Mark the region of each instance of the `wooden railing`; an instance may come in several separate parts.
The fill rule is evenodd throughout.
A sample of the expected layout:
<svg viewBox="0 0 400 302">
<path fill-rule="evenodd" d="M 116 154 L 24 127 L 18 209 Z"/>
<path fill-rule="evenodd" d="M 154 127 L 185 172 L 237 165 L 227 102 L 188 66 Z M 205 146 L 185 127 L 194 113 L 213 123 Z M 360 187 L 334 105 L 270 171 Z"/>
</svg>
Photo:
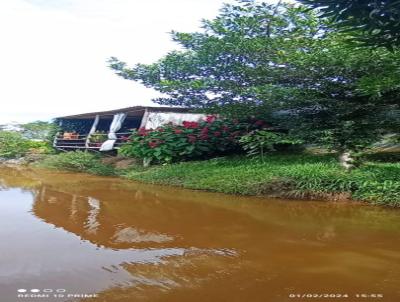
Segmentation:
<svg viewBox="0 0 400 302">
<path fill-rule="evenodd" d="M 59 149 L 88 149 L 99 150 L 103 142 L 91 142 L 89 134 L 72 134 L 67 136 L 58 134 L 55 138 L 53 145 Z M 127 141 L 122 138 L 128 138 L 131 134 L 131 132 L 120 132 L 116 133 L 117 139 L 114 145 L 114 149 L 117 149 Z M 105 136 L 104 141 L 107 139 L 108 133 L 96 133 L 96 136 Z"/>
</svg>

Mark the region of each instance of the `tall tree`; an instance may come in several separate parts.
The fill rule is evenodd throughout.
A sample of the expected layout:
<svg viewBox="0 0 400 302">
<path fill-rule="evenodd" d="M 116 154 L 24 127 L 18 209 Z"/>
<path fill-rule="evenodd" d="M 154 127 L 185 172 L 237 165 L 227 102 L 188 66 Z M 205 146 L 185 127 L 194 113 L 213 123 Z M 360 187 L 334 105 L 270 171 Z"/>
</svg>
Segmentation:
<svg viewBox="0 0 400 302">
<path fill-rule="evenodd" d="M 348 37 L 327 26 L 329 22 L 304 7 L 290 4 L 273 5 L 247 0 L 234 5 L 225 5 L 216 19 L 203 22 L 204 31 L 192 33 L 173 32 L 172 37 L 183 49 L 168 54 L 157 62 L 149 65 L 139 64 L 131 68 L 114 57 L 109 65 L 121 76 L 127 79 L 138 81 L 167 95 L 154 101 L 160 104 L 183 106 L 205 110 L 212 110 L 234 115 L 261 115 L 281 124 L 309 141 L 327 144 L 339 150 L 357 149 L 389 131 L 399 132 L 399 119 L 398 115 L 400 91 L 400 52 L 391 52 L 386 49 L 355 48 L 344 42 Z"/>
<path fill-rule="evenodd" d="M 297 0 L 300 2 L 320 11 L 322 17 L 330 17 L 335 24 L 335 26 L 350 33 L 355 39 L 363 44 L 371 46 L 383 46 L 392 49 L 396 46 L 400 46 L 400 1 L 394 0 L 303 0 Z"/>
</svg>

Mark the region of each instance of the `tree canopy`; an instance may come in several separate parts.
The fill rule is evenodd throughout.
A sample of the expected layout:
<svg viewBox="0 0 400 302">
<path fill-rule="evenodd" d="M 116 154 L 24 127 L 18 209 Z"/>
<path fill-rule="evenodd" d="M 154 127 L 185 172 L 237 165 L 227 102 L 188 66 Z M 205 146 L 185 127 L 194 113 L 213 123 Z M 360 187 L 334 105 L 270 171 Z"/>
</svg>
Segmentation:
<svg viewBox="0 0 400 302">
<path fill-rule="evenodd" d="M 328 19 L 321 18 L 314 12 L 302 6 L 290 4 L 271 5 L 249 0 L 243 0 L 234 5 L 225 4 L 216 19 L 203 21 L 203 31 L 191 33 L 172 32 L 172 38 L 183 50 L 171 52 L 153 64 L 138 64 L 132 68 L 115 58 L 110 59 L 110 66 L 122 77 L 139 82 L 163 93 L 165 97 L 154 100 L 158 104 L 182 106 L 233 115 L 260 115 L 313 142 L 322 142 L 337 148 L 356 148 L 373 140 L 383 133 L 399 130 L 400 52 L 384 49 L 358 48 L 345 42 L 349 36 L 332 28 Z"/>
<path fill-rule="evenodd" d="M 400 1 L 394 0 L 338 0 L 297 0 L 300 2 L 320 11 L 322 17 L 330 17 L 337 27 L 349 33 L 358 41 L 365 45 L 374 46 L 383 46 L 392 49 L 396 46 L 400 46 Z"/>
</svg>

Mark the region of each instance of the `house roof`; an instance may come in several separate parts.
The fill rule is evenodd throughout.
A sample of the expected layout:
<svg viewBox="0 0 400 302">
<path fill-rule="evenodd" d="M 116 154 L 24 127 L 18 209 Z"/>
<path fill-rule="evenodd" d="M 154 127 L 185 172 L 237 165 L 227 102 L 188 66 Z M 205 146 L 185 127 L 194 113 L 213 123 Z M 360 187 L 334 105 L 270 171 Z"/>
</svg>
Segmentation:
<svg viewBox="0 0 400 302">
<path fill-rule="evenodd" d="M 58 117 L 55 119 L 86 119 L 95 118 L 96 114 L 102 117 L 108 116 L 111 117 L 115 114 L 120 113 L 125 113 L 129 116 L 142 116 L 146 110 L 153 112 L 178 112 L 180 113 L 189 112 L 190 109 L 186 108 L 172 107 L 161 107 L 139 106 L 132 106 L 134 107 L 129 107 L 111 110 L 105 111 L 94 112 Z"/>
</svg>

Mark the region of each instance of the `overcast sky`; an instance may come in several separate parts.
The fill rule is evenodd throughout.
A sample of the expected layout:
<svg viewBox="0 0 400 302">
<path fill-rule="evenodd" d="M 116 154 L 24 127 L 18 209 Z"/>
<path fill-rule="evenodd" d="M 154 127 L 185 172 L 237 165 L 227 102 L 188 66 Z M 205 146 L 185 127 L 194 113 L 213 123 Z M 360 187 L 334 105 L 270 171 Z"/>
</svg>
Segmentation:
<svg viewBox="0 0 400 302">
<path fill-rule="evenodd" d="M 151 63 L 178 46 L 171 42 L 168 33 L 172 29 L 180 31 L 193 31 L 198 29 L 202 18 L 211 18 L 216 15 L 224 0 L 0 0 L 0 36 L 1 40 L 0 55 L 0 100 L 1 104 L 0 124 L 13 121 L 24 122 L 42 119 L 47 120 L 53 117 L 76 113 L 104 110 L 136 105 L 149 105 L 151 98 L 157 96 L 156 92 L 133 82 L 117 77 L 107 66 L 106 61 L 110 56 L 115 56 L 131 65 L 135 63 Z"/>
</svg>

